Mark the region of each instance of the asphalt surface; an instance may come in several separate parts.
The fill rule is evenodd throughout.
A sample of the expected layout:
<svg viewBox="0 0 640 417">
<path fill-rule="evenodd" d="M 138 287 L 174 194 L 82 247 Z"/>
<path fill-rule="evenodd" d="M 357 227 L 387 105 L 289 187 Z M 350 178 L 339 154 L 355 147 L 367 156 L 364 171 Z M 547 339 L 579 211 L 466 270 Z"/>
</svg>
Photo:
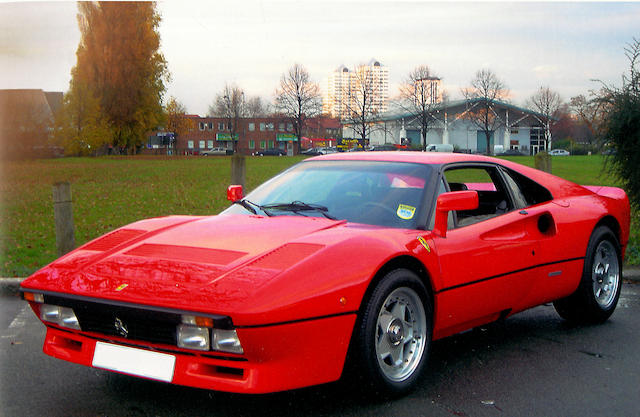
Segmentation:
<svg viewBox="0 0 640 417">
<path fill-rule="evenodd" d="M 640 283 L 626 281 L 618 307 L 609 321 L 599 326 L 571 326 L 558 317 L 551 305 L 540 306 L 514 316 L 501 323 L 496 323 L 442 340 L 434 343 L 427 373 L 422 378 L 417 389 L 408 396 L 391 401 L 361 397 L 342 384 L 331 384 L 294 391 L 260 396 L 221 393 L 155 382 L 76 365 L 49 357 L 41 352 L 45 330 L 24 302 L 17 297 L 16 285 L 0 285 L 0 365 L 0 416 L 331 416 L 640 416 L 640 361 L 637 356 L 640 340 Z"/>
</svg>

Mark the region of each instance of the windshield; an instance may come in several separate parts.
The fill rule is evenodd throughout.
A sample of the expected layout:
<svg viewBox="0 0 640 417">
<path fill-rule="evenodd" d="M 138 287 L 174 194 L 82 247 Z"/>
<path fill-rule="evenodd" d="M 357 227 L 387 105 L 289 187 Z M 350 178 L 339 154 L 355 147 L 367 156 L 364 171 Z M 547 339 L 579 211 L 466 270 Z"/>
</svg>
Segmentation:
<svg viewBox="0 0 640 417">
<path fill-rule="evenodd" d="M 257 213 L 263 215 L 298 215 L 344 219 L 350 222 L 401 228 L 416 228 L 416 220 L 421 209 L 425 185 L 430 169 L 428 165 L 392 162 L 350 161 L 311 161 L 298 164 L 261 185 L 245 197 Z M 234 205 L 220 213 L 252 214 L 248 209 L 240 205 Z"/>
</svg>

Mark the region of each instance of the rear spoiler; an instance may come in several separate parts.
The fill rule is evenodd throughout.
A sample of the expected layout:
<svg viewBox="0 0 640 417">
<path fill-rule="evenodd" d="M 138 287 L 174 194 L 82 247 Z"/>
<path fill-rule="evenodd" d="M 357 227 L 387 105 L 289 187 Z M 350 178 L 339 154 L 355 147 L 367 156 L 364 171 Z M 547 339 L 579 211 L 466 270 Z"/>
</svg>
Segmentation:
<svg viewBox="0 0 640 417">
<path fill-rule="evenodd" d="M 624 190 L 620 188 L 616 187 L 600 186 L 582 186 L 585 188 L 601 196 L 610 198 L 615 199 L 627 199 L 626 194 Z"/>
</svg>

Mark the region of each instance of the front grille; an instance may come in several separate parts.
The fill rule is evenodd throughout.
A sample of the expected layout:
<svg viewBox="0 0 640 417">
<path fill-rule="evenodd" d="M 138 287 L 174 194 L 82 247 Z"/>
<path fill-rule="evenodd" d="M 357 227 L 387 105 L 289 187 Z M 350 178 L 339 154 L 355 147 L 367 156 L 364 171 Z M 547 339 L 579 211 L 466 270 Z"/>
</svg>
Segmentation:
<svg viewBox="0 0 640 417">
<path fill-rule="evenodd" d="M 51 296 L 46 296 L 44 302 L 73 308 L 82 331 L 98 333 L 104 335 L 121 337 L 132 340 L 145 341 L 158 344 L 176 345 L 176 327 L 181 321 L 181 315 L 177 313 L 125 306 L 109 304 Z"/>
<path fill-rule="evenodd" d="M 124 337 L 128 339 L 146 341 L 154 343 L 176 345 L 176 324 L 168 323 L 160 321 L 141 320 L 135 313 L 129 312 L 111 313 L 103 314 L 91 311 L 77 311 L 76 315 L 83 331 L 99 333 L 107 335 Z"/>
</svg>

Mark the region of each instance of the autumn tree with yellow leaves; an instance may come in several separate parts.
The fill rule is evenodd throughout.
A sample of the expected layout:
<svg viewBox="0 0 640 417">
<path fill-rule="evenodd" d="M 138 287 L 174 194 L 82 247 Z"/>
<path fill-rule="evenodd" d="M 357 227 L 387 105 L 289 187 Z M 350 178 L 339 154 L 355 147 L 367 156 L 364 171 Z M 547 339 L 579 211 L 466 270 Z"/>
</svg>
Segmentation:
<svg viewBox="0 0 640 417">
<path fill-rule="evenodd" d="M 154 3 L 142 2 L 78 2 L 78 21 L 81 33 L 81 40 L 77 50 L 77 63 L 72 72 L 72 78 L 58 126 L 57 137 L 64 137 L 64 131 L 85 132 L 79 140 L 87 142 L 86 146 L 95 147 L 107 145 L 117 152 L 125 151 L 131 153 L 144 142 L 145 131 L 154 129 L 165 122 L 165 113 L 162 106 L 162 99 L 169 77 L 166 60 L 160 50 L 160 37 L 157 30 L 161 19 Z M 80 108 L 88 112 L 84 118 L 73 117 Z M 62 142 L 68 144 L 75 138 L 67 137 Z M 82 150 L 86 145 L 82 143 L 77 146 Z"/>
</svg>

